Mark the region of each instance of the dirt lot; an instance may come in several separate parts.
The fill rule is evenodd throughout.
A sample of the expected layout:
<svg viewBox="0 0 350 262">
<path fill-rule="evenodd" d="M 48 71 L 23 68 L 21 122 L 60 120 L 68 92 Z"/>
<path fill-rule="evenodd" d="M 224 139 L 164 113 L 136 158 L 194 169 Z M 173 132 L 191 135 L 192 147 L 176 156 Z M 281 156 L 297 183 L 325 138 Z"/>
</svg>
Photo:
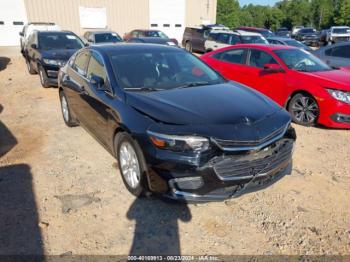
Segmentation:
<svg viewBox="0 0 350 262">
<path fill-rule="evenodd" d="M 37 75 L 28 75 L 23 58 L 16 56 L 8 57 L 2 52 L 0 69 L 0 155 L 0 254 L 126 254 L 130 252 L 151 253 L 212 254 L 350 254 L 350 131 L 296 127 L 298 138 L 291 174 L 267 189 L 224 202 L 190 205 L 166 203 L 157 199 L 135 199 L 125 189 L 113 158 L 86 132 L 81 127 L 69 128 L 64 125 L 61 115 L 57 89 L 53 88 L 45 89 L 41 87 Z"/>
</svg>

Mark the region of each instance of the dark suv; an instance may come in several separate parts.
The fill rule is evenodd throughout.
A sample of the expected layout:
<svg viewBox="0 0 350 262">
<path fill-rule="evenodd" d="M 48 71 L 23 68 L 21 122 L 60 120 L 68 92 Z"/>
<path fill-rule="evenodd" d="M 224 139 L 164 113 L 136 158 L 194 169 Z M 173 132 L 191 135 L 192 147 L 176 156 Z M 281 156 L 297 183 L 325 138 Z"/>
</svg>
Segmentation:
<svg viewBox="0 0 350 262">
<path fill-rule="evenodd" d="M 205 43 L 209 36 L 209 33 L 216 30 L 229 30 L 229 28 L 227 28 L 222 25 L 201 25 L 203 26 L 193 27 L 186 27 L 183 36 L 182 45 L 187 51 L 192 52 L 198 52 L 202 53 L 206 52 Z"/>
<path fill-rule="evenodd" d="M 53 86 L 57 85 L 57 77 L 59 68 L 65 65 L 69 58 L 78 50 L 84 46 L 84 44 L 78 36 L 69 31 L 35 31 L 29 36 L 27 44 L 24 50 L 24 55 L 29 73 L 34 74 L 39 73 L 41 83 L 43 87 Z"/>
<path fill-rule="evenodd" d="M 307 45 L 312 46 L 318 46 L 319 44 L 319 37 L 317 31 L 313 28 L 303 28 L 298 31 L 295 37 L 295 39 Z"/>
</svg>

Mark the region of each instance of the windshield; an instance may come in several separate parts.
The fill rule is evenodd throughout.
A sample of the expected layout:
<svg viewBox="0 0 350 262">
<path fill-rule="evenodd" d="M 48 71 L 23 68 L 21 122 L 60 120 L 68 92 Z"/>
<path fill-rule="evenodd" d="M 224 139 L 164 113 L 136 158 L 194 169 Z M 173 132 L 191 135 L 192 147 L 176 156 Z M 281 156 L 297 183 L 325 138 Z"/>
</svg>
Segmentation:
<svg viewBox="0 0 350 262">
<path fill-rule="evenodd" d="M 146 31 L 145 34 L 146 37 L 157 37 L 164 38 L 168 39 L 169 37 L 167 35 L 160 31 Z"/>
<path fill-rule="evenodd" d="M 297 41 L 293 40 L 285 40 L 285 43 L 290 46 L 293 46 L 302 48 L 306 48 L 307 46 Z"/>
<path fill-rule="evenodd" d="M 54 33 L 46 33 L 44 34 L 39 34 L 38 40 L 39 44 L 39 48 L 43 50 L 60 49 L 79 49 L 83 47 L 84 47 L 84 45 L 82 41 L 76 36 L 72 34 Z"/>
<path fill-rule="evenodd" d="M 177 88 L 181 88 L 204 85 L 216 84 L 225 82 L 225 80 L 196 57 L 187 52 L 181 51 L 145 50 L 136 51 L 134 49 L 132 53 L 111 54 L 110 58 L 114 73 L 121 83 L 125 90 L 132 91 L 144 90 L 148 91 L 167 90 Z"/>
<path fill-rule="evenodd" d="M 333 31 L 333 33 L 338 34 L 349 34 L 350 32 L 350 28 L 334 28 Z"/>
<path fill-rule="evenodd" d="M 317 30 L 310 28 L 306 28 L 308 29 L 302 29 L 301 28 L 300 33 L 315 33 L 316 31 Z"/>
<path fill-rule="evenodd" d="M 313 55 L 303 50 L 299 49 L 283 49 L 279 50 L 275 50 L 274 53 L 286 64 L 289 69 L 306 72 L 311 72 L 324 71 L 333 70 L 328 65 L 323 62 Z"/>
<path fill-rule="evenodd" d="M 241 36 L 242 42 L 245 43 L 262 44 L 268 44 L 268 42 L 264 37 L 260 36 L 255 36 L 256 35 L 252 36 Z"/>
<path fill-rule="evenodd" d="M 110 42 L 114 43 L 118 42 L 122 42 L 122 40 L 120 36 L 118 34 L 114 33 L 100 33 L 95 35 L 95 42 L 98 43 L 103 43 Z"/>
<path fill-rule="evenodd" d="M 264 31 L 266 30 L 259 32 L 260 34 L 266 38 L 274 36 L 274 34 L 270 31 L 268 30 Z"/>
</svg>

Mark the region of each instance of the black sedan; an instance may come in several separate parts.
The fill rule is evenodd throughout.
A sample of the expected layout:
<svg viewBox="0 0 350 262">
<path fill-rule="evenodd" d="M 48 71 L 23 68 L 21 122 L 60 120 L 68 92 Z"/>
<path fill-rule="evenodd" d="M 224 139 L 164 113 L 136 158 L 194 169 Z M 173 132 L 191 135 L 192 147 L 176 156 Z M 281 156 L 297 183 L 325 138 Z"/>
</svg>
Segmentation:
<svg viewBox="0 0 350 262">
<path fill-rule="evenodd" d="M 57 76 L 59 70 L 78 49 L 84 47 L 84 44 L 78 36 L 69 31 L 34 31 L 29 37 L 24 51 L 24 55 L 29 73 L 32 74 L 39 74 L 41 85 L 44 87 L 57 86 Z"/>
<path fill-rule="evenodd" d="M 153 44 L 157 44 L 171 46 L 178 47 L 178 45 L 171 40 L 166 38 L 154 37 L 133 37 L 135 38 L 131 38 L 126 42 L 129 43 L 136 43 Z"/>
<path fill-rule="evenodd" d="M 291 119 L 287 112 L 262 94 L 237 83 L 227 81 L 193 55 L 181 49 L 158 45 L 130 44 L 115 45 L 93 46 L 79 50 L 61 70 L 59 76 L 59 93 L 64 122 L 69 126 L 81 125 L 91 133 L 118 161 L 122 179 L 127 189 L 136 196 L 141 196 L 148 192 L 186 201 L 207 201 L 220 200 L 239 195 L 247 190 L 253 190 L 269 184 L 282 177 L 291 160 L 296 134 L 290 125 Z"/>
</svg>

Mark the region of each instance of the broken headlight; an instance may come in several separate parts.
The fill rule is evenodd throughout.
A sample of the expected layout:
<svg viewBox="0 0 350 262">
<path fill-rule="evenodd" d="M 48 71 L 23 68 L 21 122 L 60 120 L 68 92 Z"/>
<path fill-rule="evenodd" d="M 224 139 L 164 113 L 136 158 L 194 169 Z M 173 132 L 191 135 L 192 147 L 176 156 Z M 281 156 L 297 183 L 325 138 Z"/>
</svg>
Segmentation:
<svg viewBox="0 0 350 262">
<path fill-rule="evenodd" d="M 159 148 L 174 151 L 181 152 L 192 151 L 197 152 L 201 152 L 206 151 L 209 147 L 209 141 L 207 138 L 195 136 L 183 136 L 171 135 L 156 133 L 151 131 L 147 131 L 152 144 Z"/>
</svg>

